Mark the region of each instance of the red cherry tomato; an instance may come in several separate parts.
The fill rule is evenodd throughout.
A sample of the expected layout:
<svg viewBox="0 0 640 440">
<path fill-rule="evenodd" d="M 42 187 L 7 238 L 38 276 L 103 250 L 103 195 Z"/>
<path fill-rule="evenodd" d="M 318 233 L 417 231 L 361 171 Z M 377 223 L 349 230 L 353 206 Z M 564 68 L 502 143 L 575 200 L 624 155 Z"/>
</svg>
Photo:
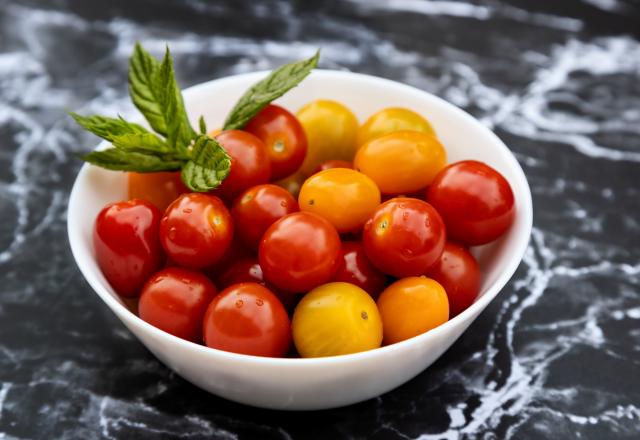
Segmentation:
<svg viewBox="0 0 640 440">
<path fill-rule="evenodd" d="M 429 270 L 426 275 L 431 278 L 437 281 L 444 287 L 449 301 L 450 317 L 455 316 L 463 311 L 471 305 L 479 294 L 481 279 L 481 275 L 479 265 L 471 253 L 464 247 L 452 242 L 447 242 L 441 256 L 438 260 Z"/>
<path fill-rule="evenodd" d="M 399 278 L 423 275 L 437 260 L 441 254 L 446 240 L 444 223 L 436 210 L 429 204 L 421 200 L 410 198 L 394 198 L 380 205 L 364 226 L 363 235 L 363 244 L 367 256 L 379 270 Z"/>
<path fill-rule="evenodd" d="M 209 306 L 204 319 L 204 334 L 205 344 L 209 347 L 237 353 L 258 356 L 282 357 L 286 354 L 291 343 L 291 335 L 290 322 L 287 312 L 276 296 L 268 289 L 256 283 L 243 283 L 230 286 L 217 295 Z"/>
<path fill-rule="evenodd" d="M 268 285 L 264 279 L 263 273 L 258 261 L 253 256 L 235 261 L 217 278 L 216 283 L 220 288 L 225 288 L 235 284 L 246 282 L 252 282 L 263 285 L 271 290 L 278 298 L 287 309 L 292 309 L 298 301 L 298 294 L 291 292 L 285 292 L 273 289 L 272 286 Z"/>
<path fill-rule="evenodd" d="M 253 252 L 245 247 L 237 238 L 234 233 L 233 240 L 223 255 L 217 262 L 202 269 L 202 272 L 212 280 L 215 280 L 225 272 L 233 265 L 242 259 L 251 258 L 254 256 Z"/>
<path fill-rule="evenodd" d="M 240 240 L 251 249 L 256 249 L 265 231 L 278 219 L 288 214 L 298 211 L 298 204 L 294 197 L 284 188 L 271 184 L 265 184 L 249 188 L 236 198 L 231 211 L 235 224 L 235 231 Z"/>
<path fill-rule="evenodd" d="M 217 280 L 216 284 L 221 288 L 225 288 L 237 283 L 251 282 L 264 285 L 265 283 L 262 270 L 256 258 L 246 258 L 237 261 L 228 268 Z"/>
<path fill-rule="evenodd" d="M 266 231 L 259 247 L 259 261 L 264 273 L 265 279 L 281 290 L 291 292 L 305 292 L 330 280 L 336 271 L 340 252 L 340 238 L 334 227 L 325 219 L 315 214 L 307 212 L 298 212 L 286 216 L 277 221 Z"/>
<path fill-rule="evenodd" d="M 285 178 L 298 170 L 305 158 L 307 150 L 307 140 L 303 127 L 295 116 L 285 109 L 279 106 L 271 104 L 265 107 L 246 124 L 244 130 L 255 135 L 264 142 L 271 162 L 272 179 L 277 180 Z"/>
<path fill-rule="evenodd" d="M 429 188 L 427 195 L 427 201 L 436 208 L 446 224 L 448 236 L 453 240 L 471 246 L 484 244 L 495 240 L 507 231 L 513 222 L 515 216 L 514 197 L 512 190 L 507 180 L 498 172 L 484 163 L 473 161 L 463 161 L 452 164 L 440 171 Z"/>
<path fill-rule="evenodd" d="M 164 269 L 152 276 L 143 288 L 139 303 L 139 315 L 143 320 L 168 333 L 181 338 L 198 343 L 203 340 L 202 333 L 203 318 L 209 304 L 215 297 L 217 290 L 207 277 L 196 271 L 175 267 Z"/>
<path fill-rule="evenodd" d="M 339 261 L 338 269 L 332 281 L 344 282 L 356 285 L 366 291 L 375 300 L 386 286 L 387 278 L 383 273 L 376 269 L 366 256 L 362 244 L 358 242 L 342 242 L 341 251 L 341 258 Z"/>
<path fill-rule="evenodd" d="M 219 198 L 201 193 L 188 193 L 181 196 L 168 207 L 161 221 L 160 228 L 160 242 L 170 258 L 178 264 L 183 266 L 195 268 L 202 268 L 215 263 L 221 258 L 228 248 L 232 240 L 233 234 L 233 224 L 231 216 L 227 209 Z"/>
<path fill-rule="evenodd" d="M 161 213 L 152 203 L 143 200 L 135 199 L 130 201 L 114 203 L 105 206 L 96 218 L 93 234 L 93 242 L 98 264 L 108 282 L 118 294 L 126 297 L 137 296 L 148 277 L 162 266 L 164 257 L 159 238 L 159 232 Z"/>
<path fill-rule="evenodd" d="M 250 133 L 238 130 L 229 130 L 219 133 L 215 137 L 231 157 L 231 170 L 227 177 L 217 189 L 213 190 L 213 194 L 231 202 L 239 193 L 246 189 L 259 184 L 268 183 L 271 177 L 271 166 L 266 146 L 260 139 Z"/>
<path fill-rule="evenodd" d="M 324 170 L 336 168 L 344 168 L 353 169 L 353 165 L 351 162 L 343 160 L 328 160 L 319 165 L 313 172 L 312 175 Z"/>
</svg>

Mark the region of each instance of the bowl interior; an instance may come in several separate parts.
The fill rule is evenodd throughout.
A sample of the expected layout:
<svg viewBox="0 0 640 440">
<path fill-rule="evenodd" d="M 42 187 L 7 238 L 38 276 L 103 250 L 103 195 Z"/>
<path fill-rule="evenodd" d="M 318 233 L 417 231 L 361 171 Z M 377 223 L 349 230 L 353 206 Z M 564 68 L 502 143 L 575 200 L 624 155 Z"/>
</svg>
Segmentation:
<svg viewBox="0 0 640 440">
<path fill-rule="evenodd" d="M 453 320 L 460 320 L 477 315 L 505 284 L 515 271 L 527 246 L 531 228 L 532 212 L 530 190 L 522 170 L 511 153 L 495 135 L 466 113 L 438 98 L 422 91 L 388 80 L 346 72 L 315 70 L 304 82 L 276 102 L 293 112 L 314 99 L 332 99 L 343 103 L 355 113 L 361 123 L 369 116 L 382 108 L 397 106 L 410 108 L 430 120 L 447 151 L 449 163 L 464 159 L 476 159 L 487 163 L 501 172 L 510 183 L 516 197 L 516 222 L 506 235 L 492 244 L 473 249 L 483 270 L 481 293 L 475 304 Z M 105 204 L 127 198 L 125 173 L 109 171 L 85 165 L 78 176 L 71 195 L 68 216 L 69 237 L 74 255 L 84 276 L 100 296 L 122 317 L 127 312 L 123 303 L 106 281 L 95 261 L 91 238 L 94 219 Z M 236 101 L 249 86 L 264 76 L 264 71 L 209 82 L 184 90 L 185 103 L 193 124 L 197 127 L 197 119 L 203 115 L 210 129 L 221 126 L 226 115 Z M 132 316 L 141 326 L 146 324 Z"/>
</svg>

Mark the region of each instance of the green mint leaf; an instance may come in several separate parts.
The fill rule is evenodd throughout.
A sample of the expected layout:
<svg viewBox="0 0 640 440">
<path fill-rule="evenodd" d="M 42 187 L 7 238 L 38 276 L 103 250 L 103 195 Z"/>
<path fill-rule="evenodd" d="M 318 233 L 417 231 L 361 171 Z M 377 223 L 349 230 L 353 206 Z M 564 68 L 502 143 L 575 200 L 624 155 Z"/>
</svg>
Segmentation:
<svg viewBox="0 0 640 440">
<path fill-rule="evenodd" d="M 197 135 L 189 123 L 181 92 L 177 83 L 174 71 L 172 58 L 168 47 L 167 46 L 164 58 L 158 72 L 156 79 L 156 86 L 159 91 L 160 107 L 163 113 L 167 130 L 167 143 L 175 149 L 186 151 L 186 148 Z"/>
<path fill-rule="evenodd" d="M 161 107 L 160 100 L 160 91 L 157 85 L 156 79 L 160 68 L 160 62 L 151 55 L 138 43 L 136 43 L 133 54 L 130 59 L 128 80 L 130 96 L 134 104 L 147 120 L 155 132 L 167 137 L 167 126 L 164 113 Z"/>
<path fill-rule="evenodd" d="M 83 160 L 97 166 L 112 170 L 142 172 L 151 172 L 179 170 L 185 161 L 173 157 L 157 154 L 151 154 L 134 151 L 128 151 L 118 148 L 107 148 L 106 150 L 94 151 L 82 157 Z"/>
<path fill-rule="evenodd" d="M 108 141 L 112 142 L 114 136 L 149 133 L 145 128 L 137 124 L 128 122 L 121 118 L 112 118 L 95 115 L 93 116 L 83 116 L 73 112 L 69 112 L 70 116 L 81 126 L 92 133 Z"/>
<path fill-rule="evenodd" d="M 116 147 L 125 150 L 132 151 L 145 152 L 153 154 L 158 153 L 172 153 L 172 151 L 165 141 L 154 134 L 150 133 L 133 133 L 131 134 L 127 134 L 112 136 L 111 143 Z"/>
<path fill-rule="evenodd" d="M 205 135 L 198 135 L 191 149 L 191 159 L 183 166 L 181 176 L 183 181 L 187 187 L 196 192 L 204 192 L 218 187 L 229 174 L 231 166 L 231 158 L 218 142 L 214 139 Z"/>
<path fill-rule="evenodd" d="M 161 63 L 151 55 L 137 43 L 130 61 L 129 74 L 129 88 L 131 97 L 134 104 L 145 117 L 153 129 L 158 133 L 166 137 L 168 145 L 176 150 L 185 150 L 196 134 L 189 124 L 181 93 L 175 78 L 171 56 L 168 47 Z"/>
<path fill-rule="evenodd" d="M 318 51 L 314 56 L 308 59 L 283 65 L 269 74 L 266 78 L 253 85 L 239 100 L 229 114 L 224 124 L 224 130 L 235 129 L 240 129 L 244 127 L 248 121 L 267 105 L 274 100 L 278 98 L 297 85 L 305 78 L 318 63 L 320 52 Z"/>
<path fill-rule="evenodd" d="M 203 116 L 200 116 L 199 121 L 199 125 L 200 133 L 203 134 L 207 134 L 207 130 L 206 123 Z"/>
</svg>

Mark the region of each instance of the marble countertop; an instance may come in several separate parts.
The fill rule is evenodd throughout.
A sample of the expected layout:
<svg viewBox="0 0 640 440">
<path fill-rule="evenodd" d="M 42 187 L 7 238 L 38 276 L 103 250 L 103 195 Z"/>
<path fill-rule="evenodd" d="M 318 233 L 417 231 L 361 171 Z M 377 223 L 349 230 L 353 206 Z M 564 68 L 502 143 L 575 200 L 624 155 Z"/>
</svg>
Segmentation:
<svg viewBox="0 0 640 440">
<path fill-rule="evenodd" d="M 376 439 L 539 438 L 640 439 L 640 4 L 631 0 L 569 0 L 550 2 L 527 0 L 424 1 L 416 0 L 286 1 L 123 0 L 0 0 L 0 439 L 184 438 L 193 439 Z M 126 61 L 136 39 L 158 54 L 169 43 L 182 86 L 231 74 L 269 68 L 323 48 L 322 67 L 347 69 L 402 81 L 441 96 L 476 116 L 506 142 L 523 166 L 534 194 L 535 219 L 530 247 L 515 276 L 502 293 L 439 361 L 411 382 L 379 398 L 346 408 L 312 413 L 282 413 L 249 408 L 216 398 L 189 384 L 159 363 L 122 325 L 86 284 L 73 261 L 67 240 L 65 219 L 69 191 L 81 163 L 74 156 L 91 148 L 96 140 L 80 131 L 65 114 L 66 109 L 109 114 L 132 112 L 126 93 Z"/>
</svg>

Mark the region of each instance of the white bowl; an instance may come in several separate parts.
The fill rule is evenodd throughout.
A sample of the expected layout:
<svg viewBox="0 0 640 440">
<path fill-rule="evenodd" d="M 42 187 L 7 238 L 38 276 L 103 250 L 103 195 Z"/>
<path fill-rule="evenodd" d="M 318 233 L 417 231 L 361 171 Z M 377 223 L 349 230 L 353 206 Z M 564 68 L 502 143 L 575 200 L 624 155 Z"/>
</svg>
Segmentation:
<svg viewBox="0 0 640 440">
<path fill-rule="evenodd" d="M 481 294 L 474 304 L 459 315 L 435 329 L 406 341 L 367 352 L 333 357 L 310 359 L 268 358 L 241 355 L 212 349 L 177 338 L 148 324 L 129 311 L 104 278 L 96 262 L 91 238 L 94 219 L 103 206 L 110 202 L 127 199 L 125 174 L 84 165 L 77 178 L 70 197 L 68 216 L 68 233 L 73 254 L 82 273 L 92 288 L 133 334 L 162 362 L 188 381 L 216 395 L 238 402 L 264 408 L 290 410 L 312 410 L 339 407 L 372 398 L 395 388 L 414 377 L 430 365 L 448 349 L 506 284 L 517 268 L 527 247 L 532 225 L 532 206 L 530 190 L 523 171 L 507 147 L 489 130 L 465 112 L 437 97 L 409 86 L 376 77 L 340 71 L 315 70 L 303 83 L 277 102 L 293 112 L 314 99 L 333 99 L 343 103 L 353 110 L 361 122 L 374 112 L 385 107 L 398 106 L 413 109 L 430 120 L 447 151 L 450 162 L 465 159 L 476 159 L 487 163 L 501 172 L 511 184 L 516 199 L 516 219 L 509 232 L 496 242 L 475 250 L 483 271 Z M 265 71 L 229 77 L 204 83 L 184 91 L 185 102 L 193 124 L 197 126 L 196 118 L 203 114 L 209 127 L 220 127 L 229 109 L 248 87 L 266 75 Z"/>
</svg>

